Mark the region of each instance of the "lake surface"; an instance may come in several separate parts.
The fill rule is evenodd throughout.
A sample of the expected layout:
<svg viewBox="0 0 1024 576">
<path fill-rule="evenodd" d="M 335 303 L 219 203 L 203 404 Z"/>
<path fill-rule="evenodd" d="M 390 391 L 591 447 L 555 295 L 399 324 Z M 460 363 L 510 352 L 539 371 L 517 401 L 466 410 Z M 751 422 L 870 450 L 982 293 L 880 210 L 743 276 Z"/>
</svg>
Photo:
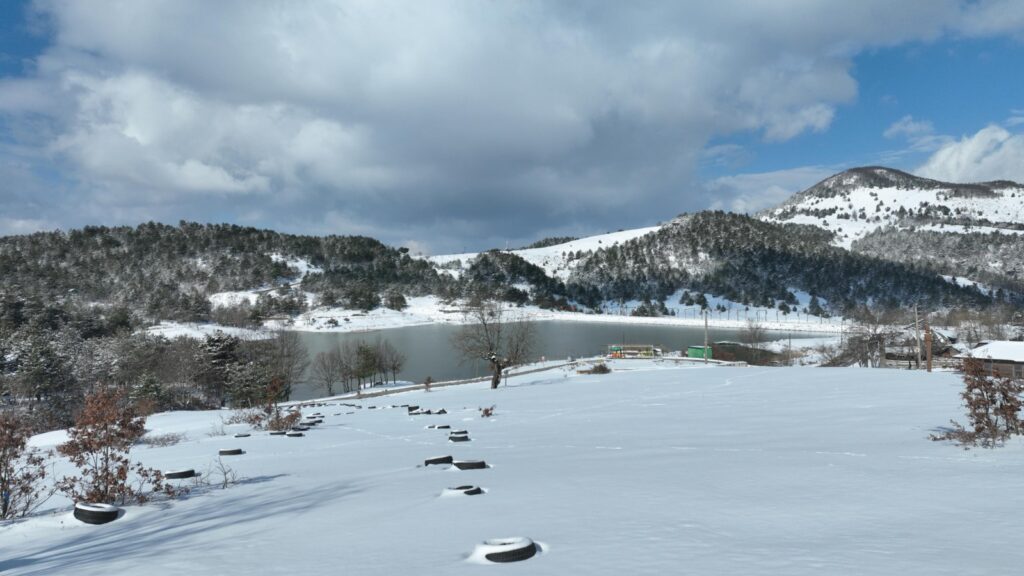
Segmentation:
<svg viewBox="0 0 1024 576">
<path fill-rule="evenodd" d="M 462 328 L 455 325 L 435 324 L 356 333 L 299 332 L 312 360 L 316 355 L 344 342 L 387 340 L 406 356 L 406 364 L 397 379 L 420 383 L 430 376 L 436 381 L 453 380 L 487 375 L 486 362 L 462 362 L 450 344 L 450 337 Z M 609 344 L 651 344 L 664 350 L 679 350 L 692 345 L 702 345 L 704 336 L 703 328 L 632 325 L 606 323 L 543 321 L 535 323 L 536 344 L 534 359 L 539 360 L 541 356 L 551 359 L 592 356 L 604 354 Z M 325 393 L 309 384 L 302 383 L 293 387 L 292 400 L 302 400 L 321 396 Z M 709 341 L 739 340 L 739 330 L 710 328 Z M 787 332 L 766 332 L 767 338 L 771 340 L 786 338 Z M 815 337 L 816 335 L 804 332 L 792 334 L 793 339 Z"/>
</svg>

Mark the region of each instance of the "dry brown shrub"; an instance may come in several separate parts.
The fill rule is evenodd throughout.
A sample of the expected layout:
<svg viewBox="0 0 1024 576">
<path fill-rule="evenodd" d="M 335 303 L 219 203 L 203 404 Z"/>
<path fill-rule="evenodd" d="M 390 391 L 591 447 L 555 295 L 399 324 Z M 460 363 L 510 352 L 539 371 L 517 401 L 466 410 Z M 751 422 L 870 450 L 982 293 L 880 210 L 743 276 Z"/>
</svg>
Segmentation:
<svg viewBox="0 0 1024 576">
<path fill-rule="evenodd" d="M 79 470 L 79 476 L 64 476 L 57 484 L 59 490 L 76 502 L 83 501 L 106 503 L 145 502 L 151 494 L 159 492 L 174 496 L 175 488 L 163 482 L 162 472 L 133 462 L 129 459 L 130 448 L 144 435 L 145 418 L 138 415 L 120 390 L 100 389 L 85 397 L 85 406 L 68 432 L 69 440 L 58 446 L 58 452 L 67 457 Z"/>
<path fill-rule="evenodd" d="M 0 520 L 27 516 L 46 500 L 56 491 L 45 484 L 49 472 L 46 463 L 51 454 L 27 447 L 27 441 L 31 435 L 31 431 L 25 419 L 13 413 L 0 412 Z"/>
</svg>

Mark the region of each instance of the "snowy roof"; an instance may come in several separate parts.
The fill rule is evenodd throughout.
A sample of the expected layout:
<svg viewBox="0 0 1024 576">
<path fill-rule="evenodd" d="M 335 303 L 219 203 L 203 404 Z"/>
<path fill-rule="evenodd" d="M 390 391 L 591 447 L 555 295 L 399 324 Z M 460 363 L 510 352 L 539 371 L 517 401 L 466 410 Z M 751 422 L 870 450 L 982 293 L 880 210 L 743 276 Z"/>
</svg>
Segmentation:
<svg viewBox="0 0 1024 576">
<path fill-rule="evenodd" d="M 968 357 L 1010 361 L 1024 363 L 1024 342 L 1018 341 L 990 341 L 967 352 L 957 356 L 963 358 Z"/>
</svg>

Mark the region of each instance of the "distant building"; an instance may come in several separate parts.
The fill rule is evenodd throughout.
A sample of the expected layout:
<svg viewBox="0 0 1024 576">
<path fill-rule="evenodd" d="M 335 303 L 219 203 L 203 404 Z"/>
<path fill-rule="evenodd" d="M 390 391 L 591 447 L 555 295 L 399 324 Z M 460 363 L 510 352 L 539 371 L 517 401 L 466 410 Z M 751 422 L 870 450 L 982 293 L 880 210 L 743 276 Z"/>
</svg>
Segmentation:
<svg viewBox="0 0 1024 576">
<path fill-rule="evenodd" d="M 985 370 L 996 376 L 1024 379 L 1024 342 L 1018 341 L 991 341 L 982 344 L 966 353 L 956 356 L 961 359 L 972 358 L 982 361 Z"/>
<path fill-rule="evenodd" d="M 613 344 L 607 346 L 607 357 L 620 359 L 625 358 L 653 358 L 661 354 L 661 350 L 652 345 L 646 344 Z"/>
<path fill-rule="evenodd" d="M 705 358 L 706 353 L 706 358 L 711 359 L 713 356 L 713 350 L 711 346 L 706 347 L 702 346 L 689 346 L 686 351 L 686 356 L 690 358 Z"/>
</svg>

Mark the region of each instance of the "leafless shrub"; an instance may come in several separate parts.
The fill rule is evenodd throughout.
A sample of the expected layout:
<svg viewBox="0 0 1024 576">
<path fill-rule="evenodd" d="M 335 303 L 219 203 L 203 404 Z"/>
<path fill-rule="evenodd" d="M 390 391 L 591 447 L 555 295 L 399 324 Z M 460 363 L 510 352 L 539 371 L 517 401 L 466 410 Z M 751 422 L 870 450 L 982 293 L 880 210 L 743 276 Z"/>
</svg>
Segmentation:
<svg viewBox="0 0 1024 576">
<path fill-rule="evenodd" d="M 178 433 L 168 433 L 159 435 L 147 434 L 138 440 L 137 444 L 148 446 L 150 448 L 171 446 L 179 443 L 187 438 L 186 434 Z"/>
<path fill-rule="evenodd" d="M 822 344 L 814 348 L 814 350 L 820 357 L 822 366 L 836 366 L 836 363 L 840 356 L 840 350 L 837 345 Z"/>
<path fill-rule="evenodd" d="M 235 410 L 225 423 L 230 424 L 246 424 L 256 429 L 262 429 L 264 426 L 268 417 L 264 410 L 260 408 L 246 408 L 244 409 Z"/>
<path fill-rule="evenodd" d="M 595 365 L 589 369 L 584 369 L 578 370 L 578 374 L 606 374 L 611 373 L 611 369 L 606 364 L 602 362 Z"/>
<path fill-rule="evenodd" d="M 481 417 L 485 418 L 493 416 L 496 405 L 493 405 L 489 407 L 480 407 L 479 409 Z"/>
<path fill-rule="evenodd" d="M 212 437 L 223 436 L 227 435 L 225 428 L 226 423 L 223 417 L 221 416 L 218 422 L 212 423 L 210 429 L 207 433 L 207 437 Z"/>
<path fill-rule="evenodd" d="M 216 462 L 207 474 L 203 476 L 204 480 L 213 484 L 219 484 L 221 489 L 226 489 L 227 487 L 238 483 L 238 477 L 235 471 L 229 466 L 219 456 Z"/>
<path fill-rule="evenodd" d="M 298 422 L 301 418 L 301 413 L 297 411 L 291 411 L 285 414 L 281 414 L 280 412 L 273 414 L 267 422 L 267 427 L 269 430 L 276 431 L 288 430 Z"/>
</svg>

